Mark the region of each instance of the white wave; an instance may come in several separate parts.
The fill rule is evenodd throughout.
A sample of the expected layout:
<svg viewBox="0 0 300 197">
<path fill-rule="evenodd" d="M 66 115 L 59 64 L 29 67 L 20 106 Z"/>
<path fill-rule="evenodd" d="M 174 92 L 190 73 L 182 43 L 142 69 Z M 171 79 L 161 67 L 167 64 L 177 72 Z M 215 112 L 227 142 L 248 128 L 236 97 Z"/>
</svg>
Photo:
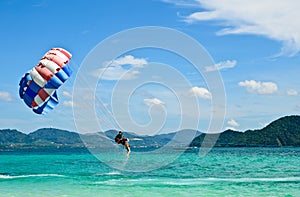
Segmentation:
<svg viewBox="0 0 300 197">
<path fill-rule="evenodd" d="M 103 176 L 108 175 L 112 176 L 117 175 L 121 175 L 122 173 L 118 171 L 112 171 L 114 172 L 100 173 L 96 175 L 99 176 Z"/>
<path fill-rule="evenodd" d="M 125 181 L 123 180 L 117 179 L 113 179 L 99 182 L 95 182 L 94 184 L 105 185 L 120 185 L 118 184 L 125 185 L 139 184 L 142 185 L 146 184 L 161 185 L 166 185 L 183 186 L 192 185 L 209 184 L 226 182 L 227 183 L 253 183 L 266 182 L 264 183 L 271 182 L 300 182 L 300 177 L 286 177 L 278 178 L 280 177 L 277 177 L 273 178 L 203 178 L 171 179 L 165 178 L 159 179 L 161 178 L 147 179 L 142 178 L 140 179 L 129 179 Z"/>
<path fill-rule="evenodd" d="M 22 178 L 37 177 L 65 177 L 64 175 L 54 174 L 38 174 L 22 175 L 18 175 L 14 176 L 10 175 L 1 175 L 0 173 L 0 179 L 15 179 Z"/>
<path fill-rule="evenodd" d="M 215 182 L 213 181 L 220 182 L 291 182 L 300 181 L 300 177 L 272 177 L 268 178 L 209 178 L 206 180 L 210 181 Z"/>
<path fill-rule="evenodd" d="M 165 184 L 170 185 L 192 185 L 210 183 L 219 182 L 223 182 L 242 183 L 246 183 L 265 182 L 300 182 L 300 177 L 275 177 L 273 178 L 206 178 L 186 179 L 181 179 L 180 181 L 176 180 L 169 180 L 161 181 Z"/>
<path fill-rule="evenodd" d="M 108 175 L 121 175 L 121 172 L 116 171 L 114 172 L 110 172 L 104 174 Z"/>
</svg>

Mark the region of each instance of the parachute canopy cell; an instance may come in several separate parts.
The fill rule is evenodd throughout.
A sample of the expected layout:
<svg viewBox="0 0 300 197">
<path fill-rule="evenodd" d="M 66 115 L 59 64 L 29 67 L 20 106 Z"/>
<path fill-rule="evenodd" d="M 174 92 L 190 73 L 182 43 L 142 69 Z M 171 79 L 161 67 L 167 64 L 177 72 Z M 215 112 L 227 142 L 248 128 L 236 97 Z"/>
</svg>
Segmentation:
<svg viewBox="0 0 300 197">
<path fill-rule="evenodd" d="M 60 48 L 52 48 L 42 57 L 38 64 L 25 74 L 20 81 L 19 86 L 19 94 L 20 98 L 24 100 L 25 104 L 29 107 L 32 108 L 35 113 L 40 114 L 45 114 L 52 109 L 59 103 L 56 90 L 71 76 L 72 72 L 68 64 L 72 56 L 67 50 Z"/>
</svg>

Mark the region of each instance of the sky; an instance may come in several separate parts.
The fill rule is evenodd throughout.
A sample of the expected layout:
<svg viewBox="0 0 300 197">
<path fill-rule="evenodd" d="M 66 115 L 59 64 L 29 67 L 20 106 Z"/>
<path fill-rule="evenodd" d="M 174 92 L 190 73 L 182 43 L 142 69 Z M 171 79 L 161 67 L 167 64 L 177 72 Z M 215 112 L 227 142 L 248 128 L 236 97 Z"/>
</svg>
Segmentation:
<svg viewBox="0 0 300 197">
<path fill-rule="evenodd" d="M 142 134 L 154 134 L 160 132 L 170 132 L 189 127 L 205 132 L 209 128 L 213 118 L 222 123 L 219 130 L 233 129 L 239 131 L 262 128 L 277 118 L 288 115 L 298 115 L 300 111 L 300 89 L 299 84 L 300 64 L 300 2 L 296 0 L 243 0 L 208 0 L 144 0 L 109 1 L 83 0 L 72 1 L 44 0 L 0 0 L 0 54 L 2 65 L 0 81 L 0 129 L 16 129 L 25 133 L 30 133 L 40 128 L 51 127 L 80 132 L 90 132 L 115 128 Z M 63 47 L 73 54 L 70 63 L 73 73 L 70 79 L 58 89 L 58 95 L 60 103 L 55 109 L 44 115 L 36 115 L 19 97 L 19 82 L 23 75 L 34 67 L 45 53 L 53 47 Z M 172 30 L 197 42 L 213 63 L 201 65 L 201 72 L 187 59 L 173 51 L 150 47 L 136 48 L 117 54 L 111 59 L 104 59 L 108 53 L 117 53 L 118 48 L 109 47 L 104 50 L 97 50 L 108 40 L 129 30 L 137 29 L 142 27 L 160 27 L 162 31 Z M 142 40 L 146 43 L 157 38 L 154 36 L 137 34 L 126 39 L 127 43 L 132 43 L 136 40 Z M 212 103 L 221 97 L 225 102 L 225 111 Z M 222 82 L 224 92 L 216 91 L 214 84 L 218 80 Z M 95 119 L 91 119 L 85 114 L 93 106 Z M 215 72 L 218 78 L 208 81 L 206 77 Z M 161 40 L 162 44 L 167 43 L 171 36 Z M 192 53 L 194 49 L 186 47 L 185 51 Z M 174 45 L 182 40 L 172 39 Z M 216 116 L 212 115 L 216 111 L 223 112 Z M 94 64 L 89 69 L 85 66 L 90 63 Z M 98 122 L 95 127 L 91 121 Z M 97 57 L 91 60 L 92 54 Z"/>
</svg>

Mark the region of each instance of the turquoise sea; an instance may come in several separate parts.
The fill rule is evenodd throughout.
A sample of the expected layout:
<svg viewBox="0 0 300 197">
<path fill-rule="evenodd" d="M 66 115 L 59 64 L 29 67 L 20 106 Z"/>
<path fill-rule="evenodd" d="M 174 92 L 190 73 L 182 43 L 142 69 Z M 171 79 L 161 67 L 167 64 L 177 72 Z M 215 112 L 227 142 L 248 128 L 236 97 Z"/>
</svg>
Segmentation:
<svg viewBox="0 0 300 197">
<path fill-rule="evenodd" d="M 161 168 L 151 171 L 139 172 L 121 171 L 108 166 L 89 153 L 66 152 L 54 153 L 10 153 L 0 152 L 0 196 L 135 196 L 139 197 L 146 196 L 173 196 L 265 196 L 300 196 L 300 148 L 215 148 L 205 156 L 200 157 L 196 149 L 185 153 L 171 163 Z M 151 160 L 151 154 L 147 154 L 149 162 L 159 162 L 160 157 L 155 157 Z M 126 163 L 130 166 L 130 160 L 143 155 L 133 153 Z"/>
</svg>

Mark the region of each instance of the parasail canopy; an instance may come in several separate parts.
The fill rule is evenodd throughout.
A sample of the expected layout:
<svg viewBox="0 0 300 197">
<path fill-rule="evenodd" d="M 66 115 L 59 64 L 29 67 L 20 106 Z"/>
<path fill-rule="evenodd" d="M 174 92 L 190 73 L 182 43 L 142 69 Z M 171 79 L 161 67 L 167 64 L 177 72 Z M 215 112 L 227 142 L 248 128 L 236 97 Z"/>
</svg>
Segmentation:
<svg viewBox="0 0 300 197">
<path fill-rule="evenodd" d="M 51 110 L 59 103 L 56 90 L 71 76 L 72 72 L 68 64 L 72 56 L 69 52 L 64 49 L 60 48 L 53 48 L 44 55 L 36 66 L 30 71 L 26 73 L 20 81 L 19 86 L 19 94 L 20 98 L 24 100 L 25 104 L 29 107 L 32 108 L 35 113 L 40 114 L 44 114 Z"/>
</svg>

